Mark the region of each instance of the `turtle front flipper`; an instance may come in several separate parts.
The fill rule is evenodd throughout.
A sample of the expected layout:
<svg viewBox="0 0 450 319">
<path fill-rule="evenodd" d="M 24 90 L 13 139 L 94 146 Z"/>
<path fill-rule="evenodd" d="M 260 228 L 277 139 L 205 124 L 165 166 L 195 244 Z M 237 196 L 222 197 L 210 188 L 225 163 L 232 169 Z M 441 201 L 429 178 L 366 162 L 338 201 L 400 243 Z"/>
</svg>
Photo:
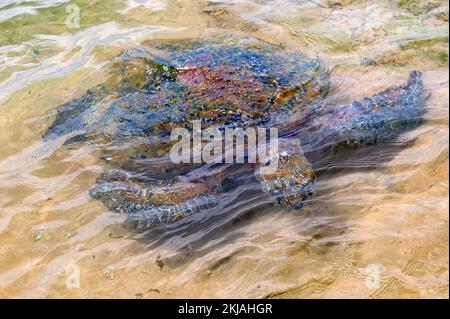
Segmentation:
<svg viewBox="0 0 450 319">
<path fill-rule="evenodd" d="M 164 183 L 156 181 L 151 185 L 147 180 L 144 184 L 138 177 L 134 177 L 122 170 L 110 170 L 102 173 L 97 180 L 97 183 L 89 192 L 92 197 L 99 200 L 109 209 L 112 211 L 128 214 L 130 220 L 136 222 L 136 227 L 143 228 L 147 228 L 161 224 L 168 224 L 218 204 L 214 196 L 221 188 L 222 176 L 212 176 L 208 178 L 200 179 L 193 181 L 188 180 L 181 177 L 172 183 Z"/>
<path fill-rule="evenodd" d="M 424 91 L 421 72 L 413 71 L 410 75 L 408 81 L 401 85 L 392 87 L 371 97 L 365 98 L 347 105 L 336 106 L 332 105 L 320 105 L 317 109 L 313 120 L 301 134 L 303 144 L 308 150 L 330 145 L 341 147 L 354 147 L 377 144 L 395 136 L 403 131 L 420 123 L 423 117 L 426 97 Z"/>
<path fill-rule="evenodd" d="M 200 212 L 204 210 L 218 205 L 218 199 L 213 195 L 209 195 L 207 196 L 198 196 L 174 205 L 165 205 L 152 207 L 134 212 L 128 215 L 128 217 L 125 223 L 128 227 L 141 231 L 160 225 L 173 223 L 183 218 Z"/>
<path fill-rule="evenodd" d="M 300 143 L 298 139 L 295 138 L 291 139 L 283 139 L 278 141 L 278 150 L 268 157 L 261 161 L 255 172 L 255 176 L 262 184 L 263 191 L 275 197 L 278 203 L 282 206 L 289 209 L 298 209 L 303 207 L 304 201 L 313 195 L 313 185 L 315 181 L 315 175 L 311 165 L 304 155 L 300 147 Z"/>
</svg>

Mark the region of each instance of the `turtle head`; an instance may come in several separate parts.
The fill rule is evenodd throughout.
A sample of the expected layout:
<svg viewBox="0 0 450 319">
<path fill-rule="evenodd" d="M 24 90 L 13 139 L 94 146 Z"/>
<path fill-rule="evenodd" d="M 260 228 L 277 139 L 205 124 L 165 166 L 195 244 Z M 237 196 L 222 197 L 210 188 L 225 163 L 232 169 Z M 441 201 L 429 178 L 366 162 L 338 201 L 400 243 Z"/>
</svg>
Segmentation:
<svg viewBox="0 0 450 319">
<path fill-rule="evenodd" d="M 264 162 L 258 167 L 255 173 L 257 179 L 261 182 L 264 192 L 268 193 L 276 198 L 277 202 L 282 206 L 289 209 L 299 209 L 303 207 L 305 201 L 313 195 L 313 186 L 315 179 L 315 175 L 310 164 L 303 154 L 300 149 L 292 148 L 291 149 L 282 151 L 270 157 L 266 158 Z"/>
</svg>

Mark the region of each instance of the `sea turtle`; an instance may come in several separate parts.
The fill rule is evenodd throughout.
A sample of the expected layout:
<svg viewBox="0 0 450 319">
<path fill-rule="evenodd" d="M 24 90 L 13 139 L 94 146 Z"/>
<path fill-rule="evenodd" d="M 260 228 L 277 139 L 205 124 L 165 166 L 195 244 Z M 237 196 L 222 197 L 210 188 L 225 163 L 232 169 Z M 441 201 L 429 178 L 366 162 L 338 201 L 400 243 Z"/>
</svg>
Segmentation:
<svg viewBox="0 0 450 319">
<path fill-rule="evenodd" d="M 313 194 L 314 172 L 305 154 L 324 148 L 349 147 L 379 143 L 385 138 L 419 122 L 424 110 L 423 86 L 420 72 L 412 71 L 406 83 L 388 89 L 371 97 L 345 105 L 330 105 L 323 102 L 329 87 L 329 72 L 320 59 L 311 59 L 300 53 L 253 42 L 235 45 L 227 44 L 157 45 L 150 48 L 129 48 L 112 63 L 107 81 L 74 100 L 58 107 L 56 118 L 44 135 L 44 139 L 62 138 L 64 144 L 89 142 L 101 149 L 101 157 L 113 168 L 102 172 L 89 194 L 99 200 L 110 210 L 124 213 L 136 218 L 141 229 L 172 222 L 217 204 L 216 194 L 221 192 L 223 180 L 232 173 L 252 171 L 261 183 L 264 191 L 274 196 L 281 205 L 289 209 L 298 209 Z M 278 128 L 278 152 L 262 158 L 256 163 L 173 163 L 169 154 L 176 141 L 169 139 L 174 128 L 185 128 L 192 133 L 194 120 L 200 120 L 202 127 L 213 127 L 223 130 L 230 128 Z M 277 163 L 276 171 L 266 171 L 267 164 Z"/>
</svg>

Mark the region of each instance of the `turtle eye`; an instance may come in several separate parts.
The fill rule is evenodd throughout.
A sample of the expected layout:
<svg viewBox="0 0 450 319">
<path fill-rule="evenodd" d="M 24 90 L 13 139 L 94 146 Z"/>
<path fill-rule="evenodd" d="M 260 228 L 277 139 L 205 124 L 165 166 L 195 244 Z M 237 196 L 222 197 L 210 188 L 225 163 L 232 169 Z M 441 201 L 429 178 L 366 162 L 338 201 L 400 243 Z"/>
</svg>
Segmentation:
<svg viewBox="0 0 450 319">
<path fill-rule="evenodd" d="M 288 156 L 287 152 L 284 152 L 279 155 L 279 159 L 280 163 L 284 163 L 288 162 L 289 158 L 289 154 Z"/>
</svg>

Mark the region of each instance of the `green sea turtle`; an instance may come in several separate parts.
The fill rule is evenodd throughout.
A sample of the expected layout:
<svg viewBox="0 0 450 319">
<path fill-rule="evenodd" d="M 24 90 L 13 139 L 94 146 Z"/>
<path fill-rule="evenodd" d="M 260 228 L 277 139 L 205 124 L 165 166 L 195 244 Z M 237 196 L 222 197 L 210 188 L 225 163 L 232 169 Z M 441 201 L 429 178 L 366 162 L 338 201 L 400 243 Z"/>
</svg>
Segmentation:
<svg viewBox="0 0 450 319">
<path fill-rule="evenodd" d="M 110 210 L 125 213 L 135 218 L 141 228 L 173 222 L 201 210 L 218 204 L 215 194 L 221 193 L 224 179 L 238 172 L 252 172 L 261 183 L 263 191 L 273 195 L 282 206 L 296 210 L 313 194 L 314 172 L 307 158 L 309 153 L 328 148 L 365 145 L 379 143 L 385 138 L 419 122 L 423 113 L 423 86 L 420 72 L 413 71 L 405 84 L 394 86 L 378 94 L 347 105 L 329 105 L 323 102 L 329 87 L 329 73 L 320 59 L 311 59 L 297 52 L 290 52 L 255 43 L 237 45 L 195 44 L 188 46 L 161 46 L 150 49 L 128 49 L 112 64 L 110 74 L 106 82 L 72 101 L 58 107 L 55 121 L 44 135 L 44 139 L 61 138 L 65 144 L 91 142 L 101 149 L 102 157 L 113 169 L 104 171 L 90 191 L 90 195 L 99 200 Z M 184 128 L 193 132 L 193 120 L 200 120 L 202 127 L 229 128 L 277 128 L 279 133 L 278 152 L 254 163 L 173 163 L 169 152 L 176 142 L 169 138 L 173 128 Z M 277 170 L 268 172 L 264 170 L 268 163 L 277 163 Z"/>
</svg>

